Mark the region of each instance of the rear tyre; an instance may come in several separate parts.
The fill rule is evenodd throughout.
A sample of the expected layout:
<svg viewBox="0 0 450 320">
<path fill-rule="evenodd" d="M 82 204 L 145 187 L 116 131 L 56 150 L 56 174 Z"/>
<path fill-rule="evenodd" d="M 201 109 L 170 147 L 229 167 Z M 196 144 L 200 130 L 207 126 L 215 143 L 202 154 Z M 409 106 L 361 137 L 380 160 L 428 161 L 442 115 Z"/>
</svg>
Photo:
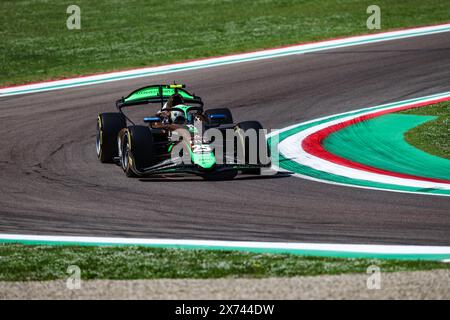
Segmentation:
<svg viewBox="0 0 450 320">
<path fill-rule="evenodd" d="M 204 113 L 208 120 L 209 125 L 210 124 L 216 125 L 227 124 L 231 124 L 233 123 L 233 119 L 231 111 L 227 108 L 217 108 L 215 109 L 210 109 L 205 111 Z"/>
<path fill-rule="evenodd" d="M 238 134 L 237 146 L 243 149 L 243 157 L 242 162 L 246 164 L 258 165 L 262 165 L 268 163 L 269 159 L 268 148 L 267 143 L 264 143 L 266 139 L 264 133 L 262 125 L 257 121 L 245 121 L 237 124 L 235 128 Z M 242 173 L 247 174 L 261 174 L 261 168 L 255 168 L 253 169 L 248 169 L 242 170 Z M 265 150 L 260 150 L 261 146 L 265 146 Z M 261 158 L 261 151 L 263 151 L 263 158 Z M 249 138 L 253 136 L 253 139 Z"/>
<path fill-rule="evenodd" d="M 118 154 L 117 138 L 118 134 L 122 129 L 126 127 L 126 120 L 123 114 L 119 113 L 103 113 L 98 116 L 97 123 L 96 150 L 98 159 L 103 163 L 108 163 L 113 162 L 113 160 Z"/>
<path fill-rule="evenodd" d="M 124 132 L 120 142 L 121 147 L 120 158 L 121 165 L 123 170 L 128 177 L 135 177 L 139 174 L 135 170 L 139 172 L 153 164 L 153 136 L 150 128 L 146 126 L 129 126 Z"/>
</svg>

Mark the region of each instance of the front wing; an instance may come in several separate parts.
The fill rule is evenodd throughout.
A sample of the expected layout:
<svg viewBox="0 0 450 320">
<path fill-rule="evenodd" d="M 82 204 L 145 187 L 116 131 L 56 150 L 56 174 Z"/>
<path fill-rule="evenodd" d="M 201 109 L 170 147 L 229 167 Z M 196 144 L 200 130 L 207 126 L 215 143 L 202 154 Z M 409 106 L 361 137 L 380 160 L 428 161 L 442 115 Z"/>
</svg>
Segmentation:
<svg viewBox="0 0 450 320">
<path fill-rule="evenodd" d="M 168 173 L 181 173 L 202 174 L 227 171 L 232 170 L 242 170 L 255 169 L 267 167 L 270 167 L 270 164 L 265 165 L 261 164 L 244 164 L 231 162 L 222 164 L 217 164 L 213 167 L 209 169 L 205 169 L 195 164 L 184 163 L 182 158 L 180 157 L 178 158 L 171 158 L 154 165 L 147 168 L 139 169 L 135 167 L 135 161 L 132 161 L 132 169 L 135 173 L 137 175 L 142 177 L 147 176 Z"/>
</svg>

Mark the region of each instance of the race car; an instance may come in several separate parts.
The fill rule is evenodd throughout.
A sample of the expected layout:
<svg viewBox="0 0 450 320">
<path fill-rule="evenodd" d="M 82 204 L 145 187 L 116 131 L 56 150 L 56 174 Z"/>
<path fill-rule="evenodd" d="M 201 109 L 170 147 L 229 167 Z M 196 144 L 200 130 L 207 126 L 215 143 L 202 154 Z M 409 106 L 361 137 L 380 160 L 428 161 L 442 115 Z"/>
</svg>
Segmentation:
<svg viewBox="0 0 450 320">
<path fill-rule="evenodd" d="M 104 113 L 98 115 L 97 125 L 96 148 L 98 159 L 103 163 L 115 163 L 121 166 L 127 177 L 144 177 L 155 175 L 174 173 L 189 173 L 198 175 L 208 180 L 233 179 L 238 173 L 259 174 L 262 167 L 270 167 L 270 154 L 262 124 L 257 121 L 245 121 L 234 124 L 231 111 L 226 108 L 217 108 L 204 111 L 201 98 L 185 90 L 185 85 L 177 84 L 168 85 L 151 85 L 136 90 L 115 102 L 118 112 Z M 157 104 L 161 108 L 151 116 L 143 118 L 143 124 L 137 124 L 122 110 L 127 107 L 153 105 Z"/>
</svg>

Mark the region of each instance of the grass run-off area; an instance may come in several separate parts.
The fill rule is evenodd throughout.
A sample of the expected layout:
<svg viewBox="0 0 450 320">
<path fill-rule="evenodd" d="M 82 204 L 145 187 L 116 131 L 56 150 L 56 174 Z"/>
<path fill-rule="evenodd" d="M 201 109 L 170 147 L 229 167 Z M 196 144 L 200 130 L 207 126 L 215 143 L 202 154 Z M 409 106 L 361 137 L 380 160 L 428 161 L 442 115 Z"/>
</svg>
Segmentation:
<svg viewBox="0 0 450 320">
<path fill-rule="evenodd" d="M 425 107 L 411 109 L 401 112 L 404 114 L 412 114 L 432 116 L 436 116 L 437 119 L 430 121 L 407 132 L 405 138 L 408 143 L 426 152 L 444 158 L 450 159 L 450 101 L 447 101 Z"/>
<path fill-rule="evenodd" d="M 241 277 L 254 278 L 344 274 L 345 273 L 366 273 L 368 266 L 376 265 L 384 272 L 409 271 L 441 269 L 450 269 L 450 264 L 430 261 L 379 260 L 371 259 L 347 259 L 308 257 L 286 254 L 263 254 L 232 251 L 221 251 L 166 249 L 159 249 L 144 247 L 118 247 L 30 246 L 6 244 L 0 246 L 0 281 L 16 281 L 64 279 L 68 277 L 68 266 L 77 265 L 81 270 L 81 278 L 85 280 L 94 279 L 133 279 L 188 278 L 199 279 L 206 278 Z"/>
<path fill-rule="evenodd" d="M 71 2 L 55 0 L 1 0 L 0 5 L 2 16 L 0 23 L 0 85 L 6 85 L 136 67 L 150 66 L 189 59 L 234 53 L 336 37 L 384 31 L 397 28 L 443 23 L 449 21 L 450 1 L 434 0 L 379 0 L 375 2 L 381 9 L 381 30 L 368 30 L 366 26 L 367 8 L 374 1 L 358 0 L 257 0 L 253 1 L 231 0 L 175 0 L 171 1 L 141 0 L 78 0 L 74 3 L 81 8 L 81 30 L 67 30 L 66 21 L 70 15 L 65 12 Z"/>
</svg>

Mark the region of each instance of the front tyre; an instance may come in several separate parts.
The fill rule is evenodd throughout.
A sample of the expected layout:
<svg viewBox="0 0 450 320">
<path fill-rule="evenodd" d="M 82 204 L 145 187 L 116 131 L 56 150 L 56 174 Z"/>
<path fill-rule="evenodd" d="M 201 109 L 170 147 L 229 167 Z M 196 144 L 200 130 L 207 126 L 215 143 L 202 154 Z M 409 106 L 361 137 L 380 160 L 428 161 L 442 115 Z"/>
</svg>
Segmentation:
<svg viewBox="0 0 450 320">
<path fill-rule="evenodd" d="M 144 169 L 150 167 L 153 163 L 153 136 L 150 128 L 146 126 L 130 126 L 122 132 L 123 133 L 119 136 L 120 156 L 120 160 L 122 169 L 128 177 L 136 177 Z"/>
<path fill-rule="evenodd" d="M 118 151 L 117 140 L 118 134 L 122 129 L 126 127 L 126 120 L 123 114 L 119 113 L 103 113 L 98 116 L 97 123 L 96 148 L 97 158 L 103 163 L 108 163 L 113 162 L 114 158 L 118 155 Z"/>
<path fill-rule="evenodd" d="M 238 138 L 238 146 L 243 151 L 241 163 L 253 165 L 264 165 L 270 163 L 269 154 L 269 148 L 266 142 L 265 133 L 261 124 L 257 121 L 245 121 L 237 124 L 235 128 Z M 261 168 L 254 168 L 242 170 L 242 173 L 247 174 L 261 174 Z"/>
</svg>

